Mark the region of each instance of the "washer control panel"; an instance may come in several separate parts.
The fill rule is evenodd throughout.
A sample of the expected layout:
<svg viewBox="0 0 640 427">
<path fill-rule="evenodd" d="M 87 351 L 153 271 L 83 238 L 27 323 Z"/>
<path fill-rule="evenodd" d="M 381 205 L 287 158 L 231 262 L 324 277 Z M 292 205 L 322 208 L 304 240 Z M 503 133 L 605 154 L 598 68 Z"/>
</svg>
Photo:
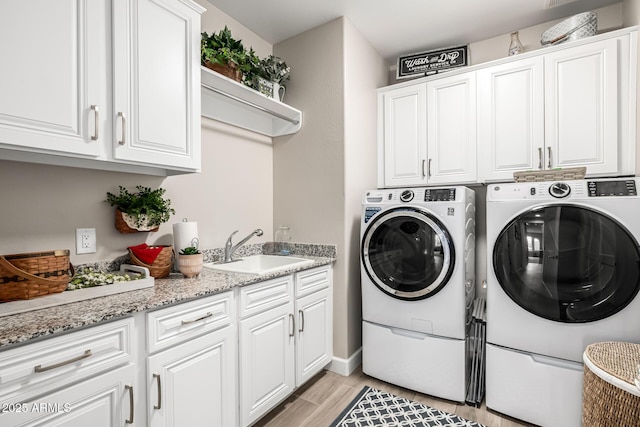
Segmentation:
<svg viewBox="0 0 640 427">
<path fill-rule="evenodd" d="M 448 189 L 425 189 L 424 202 L 447 201 L 456 201 L 456 188 L 450 188 Z"/>
</svg>

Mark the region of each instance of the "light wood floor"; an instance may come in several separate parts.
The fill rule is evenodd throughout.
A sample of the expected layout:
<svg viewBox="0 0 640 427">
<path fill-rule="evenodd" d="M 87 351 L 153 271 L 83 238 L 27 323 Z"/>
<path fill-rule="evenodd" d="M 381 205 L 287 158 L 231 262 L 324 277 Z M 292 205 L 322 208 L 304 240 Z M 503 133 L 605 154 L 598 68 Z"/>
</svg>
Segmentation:
<svg viewBox="0 0 640 427">
<path fill-rule="evenodd" d="M 366 385 L 451 413 L 458 415 L 466 419 L 478 422 L 489 427 L 504 427 L 533 426 L 530 424 L 510 418 L 487 409 L 484 404 L 479 408 L 462 404 L 425 395 L 374 379 L 366 375 L 358 368 L 352 375 L 346 377 L 327 371 L 323 371 L 298 390 L 289 398 L 254 425 L 258 427 L 328 427 L 352 399 L 356 397 L 360 390 Z"/>
</svg>

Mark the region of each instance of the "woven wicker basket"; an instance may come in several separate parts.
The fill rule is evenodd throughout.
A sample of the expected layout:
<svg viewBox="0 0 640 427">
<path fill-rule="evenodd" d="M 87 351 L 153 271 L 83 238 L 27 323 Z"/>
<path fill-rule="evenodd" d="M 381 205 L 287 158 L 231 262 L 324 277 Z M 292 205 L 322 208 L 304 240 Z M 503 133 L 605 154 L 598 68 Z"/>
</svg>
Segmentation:
<svg viewBox="0 0 640 427">
<path fill-rule="evenodd" d="M 58 293 L 65 290 L 73 274 L 69 256 L 70 250 L 57 250 L 56 251 L 25 253 L 0 256 L 0 302 L 29 299 L 54 293 Z"/>
<path fill-rule="evenodd" d="M 206 67 L 216 72 L 225 76 L 226 77 L 241 83 L 243 78 L 243 72 L 236 67 L 233 63 L 225 65 L 221 65 L 216 63 L 212 63 L 206 60 L 205 65 Z"/>
<path fill-rule="evenodd" d="M 640 345 L 622 342 L 602 342 L 587 346 L 584 355 L 585 362 L 583 388 L 583 427 L 605 427 L 636 426 L 640 424 L 640 391 L 633 394 L 629 391 L 637 390 L 634 381 L 640 362 Z M 614 385 L 612 378 L 618 380 L 618 385 Z M 591 363 L 593 368 L 588 367 Z"/>
<path fill-rule="evenodd" d="M 152 277 L 157 278 L 161 278 L 166 277 L 170 274 L 173 262 L 173 258 L 174 254 L 172 245 L 162 246 L 162 250 L 152 264 L 145 263 L 138 259 L 132 251 L 128 249 L 131 260 L 136 265 L 148 268 Z"/>
<path fill-rule="evenodd" d="M 513 174 L 515 182 L 529 182 L 552 181 L 560 181 L 584 179 L 586 172 L 586 167 L 580 167 L 576 168 L 571 168 L 551 170 L 533 171 L 528 171 L 514 172 Z"/>
<path fill-rule="evenodd" d="M 159 227 L 157 227 L 150 229 L 146 229 L 142 230 L 130 227 L 125 220 L 122 213 L 119 209 L 115 209 L 115 226 L 117 230 L 121 233 L 125 234 L 129 233 L 146 232 L 153 232 L 158 231 Z"/>
</svg>

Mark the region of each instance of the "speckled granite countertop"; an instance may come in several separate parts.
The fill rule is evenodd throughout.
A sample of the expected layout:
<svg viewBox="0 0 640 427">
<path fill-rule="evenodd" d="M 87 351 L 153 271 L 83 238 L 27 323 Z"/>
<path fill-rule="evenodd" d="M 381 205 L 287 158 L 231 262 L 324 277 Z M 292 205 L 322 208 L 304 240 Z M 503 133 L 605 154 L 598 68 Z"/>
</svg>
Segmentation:
<svg viewBox="0 0 640 427">
<path fill-rule="evenodd" d="M 115 319 L 135 313 L 214 294 L 240 286 L 248 285 L 295 272 L 333 263 L 335 259 L 335 246 L 300 245 L 296 250 L 292 251 L 292 255 L 305 257 L 314 261 L 311 265 L 259 276 L 247 274 L 219 272 L 205 268 L 199 278 L 189 279 L 178 273 L 173 273 L 167 278 L 157 279 L 153 287 L 73 303 L 59 306 L 41 309 L 0 318 L 0 351 L 12 346 L 12 345 L 82 327 Z M 205 253 L 205 262 L 212 262 L 217 256 Z M 250 254 L 245 252 L 239 256 L 245 256 Z"/>
</svg>

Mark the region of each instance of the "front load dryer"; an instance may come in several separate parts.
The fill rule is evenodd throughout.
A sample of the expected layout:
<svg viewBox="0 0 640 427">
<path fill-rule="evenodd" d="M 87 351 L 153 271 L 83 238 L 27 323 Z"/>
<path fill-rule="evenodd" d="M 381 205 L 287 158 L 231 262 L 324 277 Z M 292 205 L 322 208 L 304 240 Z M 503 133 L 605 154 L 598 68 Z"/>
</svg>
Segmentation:
<svg viewBox="0 0 640 427">
<path fill-rule="evenodd" d="M 487 315 L 486 402 L 489 408 L 538 425 L 568 427 L 581 425 L 583 365 L 582 356 L 587 344 L 603 341 L 623 341 L 640 343 L 640 249 L 638 245 L 640 238 L 640 198 L 637 193 L 639 177 L 555 182 L 514 183 L 489 185 L 487 191 Z"/>
<path fill-rule="evenodd" d="M 394 384 L 427 394 L 461 402 L 465 400 L 469 359 L 467 335 L 471 319 L 471 308 L 475 294 L 475 193 L 467 187 L 449 187 L 445 188 L 415 188 L 374 190 L 366 192 L 363 202 L 363 213 L 361 221 L 361 272 L 363 327 L 363 370 L 366 374 Z"/>
</svg>

